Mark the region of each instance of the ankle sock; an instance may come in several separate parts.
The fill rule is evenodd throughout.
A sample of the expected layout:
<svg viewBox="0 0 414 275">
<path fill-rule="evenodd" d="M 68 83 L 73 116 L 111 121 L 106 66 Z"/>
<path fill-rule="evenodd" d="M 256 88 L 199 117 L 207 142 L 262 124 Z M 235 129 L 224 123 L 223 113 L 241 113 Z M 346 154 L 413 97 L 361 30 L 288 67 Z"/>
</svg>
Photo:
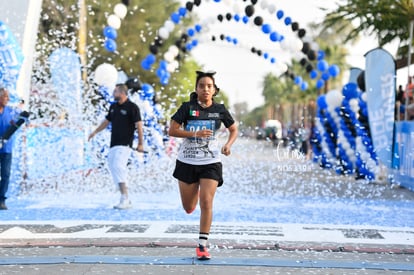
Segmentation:
<svg viewBox="0 0 414 275">
<path fill-rule="evenodd" d="M 207 246 L 208 236 L 209 238 L 209 233 L 201 232 L 199 234 L 199 244 L 203 246 Z"/>
</svg>

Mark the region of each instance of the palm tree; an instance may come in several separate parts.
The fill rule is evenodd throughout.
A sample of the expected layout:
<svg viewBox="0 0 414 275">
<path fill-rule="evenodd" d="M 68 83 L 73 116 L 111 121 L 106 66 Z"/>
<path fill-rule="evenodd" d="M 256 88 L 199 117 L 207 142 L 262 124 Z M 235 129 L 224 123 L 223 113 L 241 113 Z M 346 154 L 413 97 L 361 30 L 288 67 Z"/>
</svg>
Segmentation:
<svg viewBox="0 0 414 275">
<path fill-rule="evenodd" d="M 414 4 L 412 0 L 346 0 L 344 4 L 340 5 L 336 10 L 328 14 L 324 22 L 325 28 L 329 28 L 334 26 L 339 29 L 337 30 L 346 34 L 344 41 L 347 42 L 357 39 L 361 32 L 371 35 L 375 35 L 378 41 L 378 46 L 381 47 L 397 39 L 401 42 L 398 53 L 397 68 L 401 68 L 407 64 L 408 44 L 413 42 L 409 41 L 410 33 L 409 27 L 410 22 L 414 20 Z M 357 24 L 352 30 L 347 29 L 347 24 L 352 22 Z"/>
</svg>

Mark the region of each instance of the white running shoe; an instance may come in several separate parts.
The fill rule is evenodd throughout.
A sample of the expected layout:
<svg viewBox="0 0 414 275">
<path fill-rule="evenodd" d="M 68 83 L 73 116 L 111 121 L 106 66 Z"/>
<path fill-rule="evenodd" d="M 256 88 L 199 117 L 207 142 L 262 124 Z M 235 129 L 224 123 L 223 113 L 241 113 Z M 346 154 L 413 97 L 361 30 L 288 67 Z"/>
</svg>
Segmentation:
<svg viewBox="0 0 414 275">
<path fill-rule="evenodd" d="M 114 206 L 114 209 L 125 210 L 123 209 L 128 209 L 132 208 L 132 204 L 130 200 L 128 199 L 124 199 L 122 198 L 119 203 L 119 204 Z"/>
</svg>

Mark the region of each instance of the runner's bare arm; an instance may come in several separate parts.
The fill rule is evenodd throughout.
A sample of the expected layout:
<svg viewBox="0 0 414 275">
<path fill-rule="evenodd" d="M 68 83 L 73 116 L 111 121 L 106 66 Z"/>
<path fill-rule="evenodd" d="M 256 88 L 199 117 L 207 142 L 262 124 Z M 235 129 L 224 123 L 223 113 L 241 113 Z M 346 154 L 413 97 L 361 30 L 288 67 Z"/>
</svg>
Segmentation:
<svg viewBox="0 0 414 275">
<path fill-rule="evenodd" d="M 89 141 L 98 133 L 103 130 L 108 126 L 110 122 L 106 119 L 104 119 L 100 125 L 89 135 L 88 140 Z"/>
<path fill-rule="evenodd" d="M 169 135 L 173 137 L 185 138 L 198 137 L 198 138 L 202 137 L 204 138 L 209 137 L 213 135 L 213 131 L 208 129 L 196 131 L 194 132 L 183 130 L 180 124 L 173 120 L 171 120 L 169 131 Z"/>
<path fill-rule="evenodd" d="M 236 123 L 234 123 L 228 128 L 229 132 L 229 136 L 228 140 L 224 146 L 222 148 L 222 154 L 226 155 L 226 156 L 230 155 L 231 151 L 231 147 L 235 141 L 238 135 L 238 131 Z"/>
</svg>

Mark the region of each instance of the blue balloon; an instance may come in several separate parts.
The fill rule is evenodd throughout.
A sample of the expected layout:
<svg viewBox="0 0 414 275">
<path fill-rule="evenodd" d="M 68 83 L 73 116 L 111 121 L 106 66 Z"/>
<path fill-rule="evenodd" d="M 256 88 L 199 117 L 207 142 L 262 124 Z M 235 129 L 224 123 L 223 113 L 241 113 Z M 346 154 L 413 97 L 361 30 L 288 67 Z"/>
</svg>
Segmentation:
<svg viewBox="0 0 414 275">
<path fill-rule="evenodd" d="M 308 88 L 308 83 L 304 81 L 303 81 L 301 85 L 301 89 L 302 91 L 306 91 Z"/>
<path fill-rule="evenodd" d="M 282 10 L 278 10 L 276 14 L 277 18 L 279 19 L 283 18 L 284 14 L 284 11 Z"/>
<path fill-rule="evenodd" d="M 326 109 L 327 107 L 326 99 L 326 95 L 320 95 L 317 99 L 317 106 L 321 109 Z"/>
<path fill-rule="evenodd" d="M 186 46 L 186 50 L 191 51 L 193 47 L 191 43 L 187 43 Z"/>
<path fill-rule="evenodd" d="M 227 42 L 231 42 L 232 40 L 233 39 L 229 36 L 226 36 L 226 40 Z"/>
<path fill-rule="evenodd" d="M 220 2 L 222 0 L 214 0 L 214 2 Z"/>
<path fill-rule="evenodd" d="M 164 60 L 161 60 L 159 64 L 159 67 L 164 70 L 167 70 L 168 62 Z"/>
<path fill-rule="evenodd" d="M 316 70 L 312 70 L 309 75 L 311 79 L 315 79 L 318 75 L 318 72 Z"/>
<path fill-rule="evenodd" d="M 271 63 L 275 63 L 276 61 L 276 60 L 273 56 L 270 60 Z"/>
<path fill-rule="evenodd" d="M 334 64 L 332 65 L 328 68 L 328 70 L 329 74 L 333 77 L 339 76 L 338 75 L 340 71 L 340 69 L 338 65 Z"/>
<path fill-rule="evenodd" d="M 268 53 L 264 53 L 263 55 L 264 59 L 268 59 L 269 55 Z"/>
<path fill-rule="evenodd" d="M 317 67 L 319 71 L 324 72 L 328 69 L 329 65 L 327 61 L 325 60 L 321 60 L 317 62 Z"/>
<path fill-rule="evenodd" d="M 329 73 L 325 72 L 323 73 L 322 73 L 321 77 L 324 81 L 328 81 L 330 77 Z"/>
<path fill-rule="evenodd" d="M 301 76 L 297 76 L 294 78 L 294 82 L 296 85 L 300 85 L 302 82 L 303 81 Z"/>
<path fill-rule="evenodd" d="M 320 79 L 316 82 L 316 87 L 317 89 L 321 89 L 324 85 L 325 84 L 324 80 Z"/>
<path fill-rule="evenodd" d="M 271 25 L 269 24 L 263 24 L 262 27 L 262 32 L 266 34 L 269 34 L 271 31 Z"/>
<path fill-rule="evenodd" d="M 202 26 L 198 24 L 195 25 L 195 29 L 198 33 L 199 32 L 202 30 Z"/>
<path fill-rule="evenodd" d="M 243 16 L 242 20 L 243 22 L 243 23 L 247 24 L 249 21 L 249 17 L 247 16 Z"/>
<path fill-rule="evenodd" d="M 195 30 L 191 28 L 190 27 L 187 31 L 187 34 L 191 37 L 195 35 Z"/>
<path fill-rule="evenodd" d="M 239 22 L 241 18 L 239 18 L 241 17 L 237 14 L 234 15 L 234 20 L 237 22 Z"/>
<path fill-rule="evenodd" d="M 104 43 L 104 47 L 107 51 L 112 52 L 116 51 L 117 47 L 117 45 L 115 41 L 115 40 L 107 38 Z"/>
<path fill-rule="evenodd" d="M 317 60 L 319 61 L 324 59 L 325 57 L 325 52 L 322 50 L 318 50 L 317 55 Z"/>
<path fill-rule="evenodd" d="M 286 17 L 284 21 L 285 25 L 287 26 L 291 24 L 292 23 L 292 19 L 290 17 Z"/>
<path fill-rule="evenodd" d="M 172 13 L 170 17 L 172 21 L 176 24 L 178 24 L 180 21 L 180 15 L 177 13 Z"/>
<path fill-rule="evenodd" d="M 279 40 L 280 42 L 284 40 L 286 38 L 282 35 L 280 35 Z"/>
<path fill-rule="evenodd" d="M 164 86 L 168 84 L 169 82 L 169 77 L 164 77 L 160 79 L 160 84 L 164 85 Z"/>
<path fill-rule="evenodd" d="M 148 62 L 150 65 L 154 64 L 156 60 L 156 56 L 152 54 L 148 54 L 146 58 L 145 58 Z"/>
<path fill-rule="evenodd" d="M 115 40 L 117 37 L 117 32 L 115 28 L 114 30 L 114 28 L 110 26 L 106 26 L 103 31 L 104 36 L 107 38 Z"/>
<path fill-rule="evenodd" d="M 147 59 L 143 59 L 141 62 L 141 67 L 145 70 L 150 70 L 151 68 L 151 63 L 150 65 Z"/>
<path fill-rule="evenodd" d="M 198 40 L 196 39 L 194 39 L 191 44 L 193 46 L 191 47 L 196 47 L 198 44 Z"/>
<path fill-rule="evenodd" d="M 154 64 L 156 60 L 156 59 L 155 55 L 151 54 L 150 54 L 146 56 L 146 58 L 141 61 L 141 67 L 145 70 L 150 70 L 153 63 Z"/>
<path fill-rule="evenodd" d="M 188 10 L 184 7 L 180 7 L 178 11 L 178 14 L 183 17 L 186 15 L 187 11 Z"/>
<path fill-rule="evenodd" d="M 276 42 L 279 40 L 280 35 L 276 32 L 272 32 L 269 37 L 270 37 L 271 41 Z"/>
<path fill-rule="evenodd" d="M 160 68 L 159 67 L 156 71 L 156 74 L 158 78 L 163 78 L 163 75 L 164 77 L 166 71 L 164 69 Z"/>
<path fill-rule="evenodd" d="M 346 100 L 351 100 L 349 99 L 357 98 L 359 97 L 358 88 L 356 83 L 348 83 L 343 87 L 342 92 Z"/>
<path fill-rule="evenodd" d="M 144 97 L 149 98 L 150 98 L 154 95 L 154 91 L 153 87 L 149 84 L 147 83 L 143 83 L 141 86 L 141 88 L 143 92 Z"/>
<path fill-rule="evenodd" d="M 238 43 L 238 39 L 236 38 L 234 38 L 232 42 L 233 42 L 233 44 L 237 45 Z"/>
</svg>

